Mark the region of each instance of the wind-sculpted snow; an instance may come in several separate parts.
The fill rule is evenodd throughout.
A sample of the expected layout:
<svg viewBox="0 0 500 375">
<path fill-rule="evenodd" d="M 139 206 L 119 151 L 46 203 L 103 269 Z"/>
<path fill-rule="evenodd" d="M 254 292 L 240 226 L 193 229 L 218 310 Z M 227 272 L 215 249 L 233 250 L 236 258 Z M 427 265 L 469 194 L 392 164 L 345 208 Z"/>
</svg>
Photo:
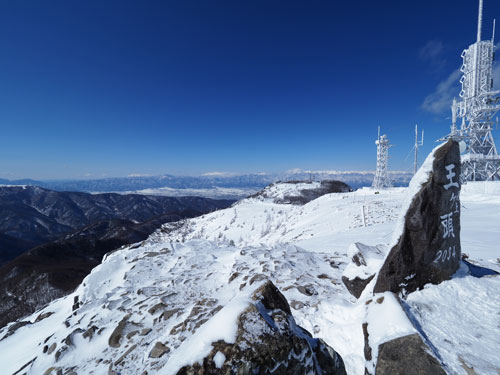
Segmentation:
<svg viewBox="0 0 500 375">
<path fill-rule="evenodd" d="M 371 189 L 365 189 L 350 193 L 338 193 L 324 195 L 302 206 L 273 203 L 275 198 L 292 193 L 290 184 L 283 184 L 283 191 L 272 191 L 268 198 L 261 196 L 242 200 L 229 209 L 219 211 L 190 220 L 179 230 L 172 230 L 177 224 L 166 224 L 163 229 L 168 234 L 167 238 L 181 241 L 194 238 L 202 238 L 221 243 L 231 242 L 239 246 L 285 243 L 297 243 L 312 250 L 330 251 L 334 249 L 345 253 L 349 245 L 357 240 L 356 236 L 364 237 L 371 232 L 375 232 L 369 242 L 373 244 L 384 243 L 389 240 L 379 236 L 387 236 L 391 229 L 388 224 L 395 220 L 400 209 L 401 199 L 404 195 L 404 188 L 393 188 L 390 193 L 375 195 Z M 376 226 L 378 230 L 358 230 L 354 236 L 349 236 L 353 229 L 359 229 Z M 377 225 L 387 225 L 386 229 L 380 230 Z M 336 240 L 330 240 L 335 233 Z"/>
<path fill-rule="evenodd" d="M 135 249 L 127 248 L 114 252 L 84 280 L 83 284 L 72 294 L 53 303 L 35 315 L 53 312 L 48 318 L 18 329 L 15 334 L 0 341 L 0 361 L 15 357 L 17 361 L 8 361 L 6 373 L 11 374 L 36 357 L 30 368 L 32 374 L 42 374 L 49 368 L 73 368 L 79 374 L 102 373 L 110 368 L 122 374 L 138 374 L 146 367 L 154 371 L 169 368 L 169 359 L 178 347 L 226 307 L 246 295 L 268 279 L 284 292 L 292 307 L 300 312 L 298 316 L 313 323 L 317 306 L 323 298 L 347 304 L 349 300 L 342 297 L 342 286 L 334 276 L 329 276 L 336 265 L 334 257 L 328 254 L 311 253 L 292 245 L 285 246 L 236 249 L 230 246 L 219 246 L 204 240 L 193 240 L 182 244 L 173 242 L 149 242 Z M 212 327 L 196 348 L 191 358 L 203 357 L 203 350 L 210 349 L 211 335 L 218 332 Z M 150 354 L 159 341 L 165 348 L 160 356 Z M 223 324 L 234 324 L 235 311 L 230 315 L 234 319 L 222 319 Z M 0 337 L 6 336 L 8 329 L 0 330 Z M 21 354 L 17 348 L 24 342 Z M 28 321 L 37 320 L 34 314 Z"/>
<path fill-rule="evenodd" d="M 449 374 L 468 374 L 497 375 L 500 371 L 500 362 L 499 355 L 500 341 L 499 337 L 500 331 L 500 276 L 488 276 L 480 278 L 472 277 L 465 272 L 464 265 L 454 278 L 439 285 L 428 285 L 423 290 L 415 292 L 409 295 L 407 301 L 410 311 L 420 327 L 434 347 L 436 353 L 444 363 Z"/>
<path fill-rule="evenodd" d="M 351 243 L 360 242 L 386 252 L 406 189 L 394 189 L 376 194 L 370 188 L 352 193 L 327 194 L 302 206 L 275 203 L 270 199 L 248 198 L 230 208 L 178 223 L 165 225 L 147 240 L 118 250 L 108 255 L 72 294 L 55 301 L 40 311 L 0 330 L 0 361 L 3 373 L 11 375 L 26 365 L 20 373 L 53 375 L 64 368 L 63 374 L 142 374 L 146 368 L 148 374 L 176 373 L 176 368 L 199 359 L 212 348 L 211 342 L 220 338 L 230 341 L 237 315 L 246 305 L 246 298 L 265 281 L 271 280 L 287 299 L 296 323 L 327 343 L 342 356 L 348 374 L 363 375 L 365 367 L 362 322 L 366 320 L 366 298 L 355 299 L 341 283 L 342 274 L 351 259 L 347 254 Z M 475 278 L 462 272 L 449 281 L 409 294 L 406 307 L 417 331 L 428 340 L 450 374 L 467 374 L 466 368 L 474 368 L 477 374 L 495 374 L 500 367 L 500 357 L 495 355 L 500 343 L 498 307 L 500 303 L 500 279 L 496 276 Z M 466 192 L 462 197 L 463 250 L 472 262 L 496 267 L 498 235 L 490 232 L 498 221 L 500 203 L 495 200 L 468 199 Z M 213 360 L 221 366 L 225 360 L 224 354 L 217 354 Z M 484 240 L 475 236 L 486 233 Z M 181 353 L 189 353 L 186 361 Z"/>
</svg>

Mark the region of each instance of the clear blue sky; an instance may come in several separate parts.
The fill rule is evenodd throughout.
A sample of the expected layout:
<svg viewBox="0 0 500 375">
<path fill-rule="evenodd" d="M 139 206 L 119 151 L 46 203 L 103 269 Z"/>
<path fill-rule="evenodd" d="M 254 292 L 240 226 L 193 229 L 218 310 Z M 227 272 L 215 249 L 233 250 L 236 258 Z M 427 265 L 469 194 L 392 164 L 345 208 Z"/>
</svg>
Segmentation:
<svg viewBox="0 0 500 375">
<path fill-rule="evenodd" d="M 214 171 L 242 172 L 281 171 L 294 168 L 311 169 L 368 170 L 375 168 L 375 141 L 378 124 L 392 141 L 390 169 L 411 170 L 412 157 L 405 159 L 411 149 L 415 122 L 425 129 L 426 141 L 422 154 L 435 147 L 434 140 L 449 131 L 449 100 L 459 89 L 453 72 L 461 65 L 460 52 L 476 39 L 477 0 L 407 1 L 187 1 L 88 1 L 1 1 L 0 11 L 0 178 L 75 178 L 148 174 L 198 174 Z M 492 19 L 500 16 L 500 1 L 485 0 L 484 35 L 490 38 Z"/>
</svg>

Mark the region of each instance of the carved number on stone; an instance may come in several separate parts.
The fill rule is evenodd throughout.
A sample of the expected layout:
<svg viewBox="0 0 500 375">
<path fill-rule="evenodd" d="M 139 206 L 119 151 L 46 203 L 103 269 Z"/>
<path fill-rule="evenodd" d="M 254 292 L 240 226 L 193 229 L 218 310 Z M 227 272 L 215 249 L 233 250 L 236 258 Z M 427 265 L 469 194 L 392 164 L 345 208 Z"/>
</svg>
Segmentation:
<svg viewBox="0 0 500 375">
<path fill-rule="evenodd" d="M 440 250 L 438 251 L 435 260 L 434 259 L 433 263 L 438 263 L 448 261 L 453 257 L 454 258 L 456 257 L 456 253 L 455 246 L 449 248 L 444 250 L 445 251 Z"/>
</svg>

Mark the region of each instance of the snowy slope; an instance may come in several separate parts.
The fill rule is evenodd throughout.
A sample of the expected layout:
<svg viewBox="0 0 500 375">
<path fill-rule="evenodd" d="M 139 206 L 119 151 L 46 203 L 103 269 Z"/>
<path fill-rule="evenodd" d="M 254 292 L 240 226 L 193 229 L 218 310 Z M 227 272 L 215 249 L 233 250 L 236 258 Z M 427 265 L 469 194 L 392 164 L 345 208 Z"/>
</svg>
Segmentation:
<svg viewBox="0 0 500 375">
<path fill-rule="evenodd" d="M 340 279 L 349 261 L 348 253 L 351 243 L 360 242 L 386 251 L 406 190 L 399 188 L 375 194 L 370 188 L 354 192 L 325 195 L 302 206 L 274 203 L 274 198 L 293 193 L 289 184 L 273 186 L 266 195 L 243 200 L 232 207 L 177 224 L 167 224 L 147 240 L 112 253 L 90 274 L 73 294 L 58 300 L 24 320 L 31 323 L 16 329 L 14 324 L 0 331 L 0 362 L 5 373 L 10 375 L 24 366 L 29 374 L 43 374 L 48 368 L 74 368 L 78 374 L 140 374 L 146 367 L 149 374 L 173 374 L 180 365 L 203 355 L 207 342 L 217 334 L 217 321 L 226 321 L 228 331 L 219 333 L 230 338 L 235 316 L 245 306 L 246 296 L 266 279 L 272 280 L 288 300 L 297 323 L 328 343 L 342 356 L 349 374 L 364 374 L 364 365 L 362 323 L 366 312 L 365 301 L 356 299 L 348 293 Z M 500 314 L 500 277 L 472 278 L 462 270 L 454 279 L 436 286 L 430 286 L 409 296 L 406 306 L 413 318 L 422 329 L 451 374 L 467 374 L 465 368 L 474 368 L 477 374 L 498 374 L 500 359 L 494 352 L 500 347 Z M 497 227 L 500 213 L 500 189 L 487 199 L 479 189 L 465 188 L 462 198 L 462 248 L 473 261 L 499 270 L 497 243 L 500 238 Z M 159 341 L 167 348 L 159 358 L 149 357 Z M 54 313 L 37 322 L 45 313 Z"/>
</svg>

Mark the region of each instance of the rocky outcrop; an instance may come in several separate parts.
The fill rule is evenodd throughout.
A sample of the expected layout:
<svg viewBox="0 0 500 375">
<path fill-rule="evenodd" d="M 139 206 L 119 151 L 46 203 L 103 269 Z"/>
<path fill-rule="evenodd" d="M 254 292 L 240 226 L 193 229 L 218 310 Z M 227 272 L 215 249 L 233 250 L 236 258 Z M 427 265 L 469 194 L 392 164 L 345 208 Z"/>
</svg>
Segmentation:
<svg viewBox="0 0 500 375">
<path fill-rule="evenodd" d="M 353 190 L 349 185 L 341 181 L 331 180 L 325 180 L 320 182 L 312 181 L 294 181 L 278 182 L 270 185 L 260 192 L 253 195 L 249 198 L 257 198 L 272 199 L 274 203 L 285 204 L 304 205 L 315 199 L 327 194 L 334 193 L 339 193 L 352 192 Z M 275 189 L 279 186 L 285 186 L 285 189 Z"/>
<path fill-rule="evenodd" d="M 383 260 L 383 253 L 380 246 L 369 246 L 358 242 L 353 244 L 349 247 L 348 254 L 351 260 L 345 269 L 342 276 L 342 281 L 350 293 L 357 298 L 359 298 L 365 288 L 372 279 L 373 279 Z"/>
<path fill-rule="evenodd" d="M 342 281 L 346 287 L 347 289 L 354 297 L 359 298 L 363 291 L 369 283 L 374 277 L 376 275 L 372 274 L 374 275 L 369 276 L 365 279 L 361 278 L 357 276 L 351 279 L 345 276 L 342 276 Z"/>
<path fill-rule="evenodd" d="M 459 199 L 460 187 L 460 160 L 459 147 L 457 142 L 450 140 L 430 155 L 409 187 L 418 188 L 415 184 L 423 184 L 414 196 L 404 218 L 404 226 L 400 237 L 396 245 L 392 248 L 379 272 L 374 289 L 375 293 L 390 291 L 404 295 L 411 292 L 422 288 L 427 283 L 437 284 L 450 278 L 458 269 L 461 255 L 460 236 L 460 203 Z M 431 171 L 425 170 L 431 166 Z"/>
<path fill-rule="evenodd" d="M 376 375 L 392 375 L 396 374 L 415 375 L 426 375 L 430 374 L 437 375 L 447 375 L 439 362 L 430 352 L 428 347 L 423 341 L 419 334 L 413 334 L 394 339 L 386 342 L 380 345 L 378 353 L 378 359 L 375 371 Z"/>
<path fill-rule="evenodd" d="M 429 374 L 442 375 L 446 374 L 442 367 L 440 362 L 434 355 L 432 348 L 425 343 L 419 331 L 407 314 L 400 299 L 396 294 L 389 292 L 378 294 L 366 301 L 366 316 L 362 328 L 364 339 L 365 375 L 391 375 L 395 374 L 414 375 L 425 375 Z"/>
<path fill-rule="evenodd" d="M 182 375 L 223 374 L 236 374 L 240 375 L 267 374 L 285 375 L 292 374 L 330 374 L 335 375 L 346 374 L 342 358 L 322 340 L 313 338 L 309 332 L 296 325 L 288 304 L 285 298 L 271 282 L 267 282 L 253 294 L 254 303 L 244 310 L 239 317 L 237 336 L 235 342 L 231 344 L 222 341 L 212 342 L 213 350 L 199 363 L 181 368 L 177 374 Z"/>
</svg>

